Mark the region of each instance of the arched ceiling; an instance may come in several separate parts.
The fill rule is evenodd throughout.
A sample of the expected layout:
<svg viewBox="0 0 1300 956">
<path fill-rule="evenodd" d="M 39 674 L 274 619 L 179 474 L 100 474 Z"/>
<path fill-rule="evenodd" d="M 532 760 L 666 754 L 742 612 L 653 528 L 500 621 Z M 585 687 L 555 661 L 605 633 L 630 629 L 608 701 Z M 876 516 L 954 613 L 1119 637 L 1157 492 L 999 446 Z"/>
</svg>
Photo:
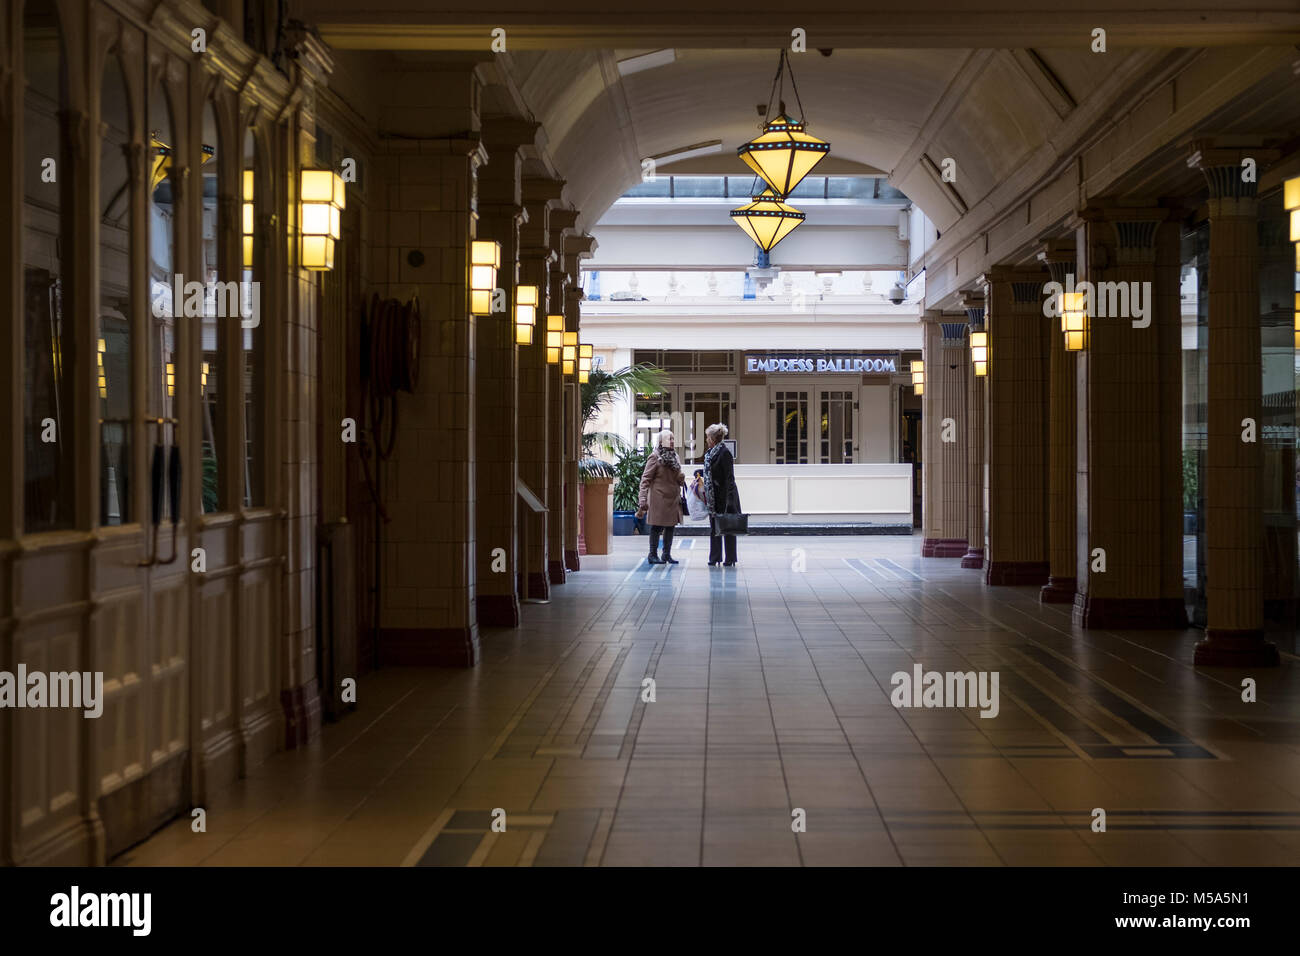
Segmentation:
<svg viewBox="0 0 1300 956">
<path fill-rule="evenodd" d="M 1049 138 L 1061 120 L 1104 76 L 1088 66 L 1089 51 L 1067 51 L 863 50 L 847 49 L 825 56 L 816 51 L 791 57 L 809 131 L 832 144 L 832 156 L 889 172 L 892 183 L 914 199 L 941 230 L 978 202 L 1025 155 Z M 767 104 L 778 58 L 775 50 L 681 50 L 670 64 L 621 77 L 617 60 L 643 51 L 552 50 L 515 52 L 508 68 L 522 98 L 545 130 L 546 148 L 567 185 L 566 196 L 590 227 L 625 190 L 640 180 L 641 160 L 703 142 L 721 139 L 722 157 L 734 157 L 736 147 L 754 136 L 760 128 L 757 104 Z M 956 161 L 957 181 L 945 184 L 938 169 L 949 156 Z M 788 110 L 798 112 L 789 82 L 784 87 Z M 1120 65 L 1130 53 L 1116 52 L 1111 64 Z M 747 168 L 733 158 L 737 175 Z"/>
</svg>

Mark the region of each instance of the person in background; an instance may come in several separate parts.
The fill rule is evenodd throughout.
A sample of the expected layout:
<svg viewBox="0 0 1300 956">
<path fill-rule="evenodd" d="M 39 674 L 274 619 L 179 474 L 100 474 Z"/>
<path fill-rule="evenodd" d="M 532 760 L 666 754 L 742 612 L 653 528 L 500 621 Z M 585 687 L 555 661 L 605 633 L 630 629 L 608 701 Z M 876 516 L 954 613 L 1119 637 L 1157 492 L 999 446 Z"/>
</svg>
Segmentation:
<svg viewBox="0 0 1300 956">
<path fill-rule="evenodd" d="M 720 423 L 709 426 L 706 430 L 706 447 L 704 477 L 708 510 L 711 517 L 718 514 L 741 514 L 741 506 L 734 476 L 734 460 L 728 448 L 721 442 L 728 434 L 727 426 Z M 737 562 L 736 536 L 732 534 L 720 535 L 713 534 L 711 525 L 709 566 L 715 566 L 720 562 L 725 566 L 734 566 Z"/>
<path fill-rule="evenodd" d="M 637 518 L 649 515 L 650 528 L 648 564 L 678 564 L 670 555 L 675 527 L 681 519 L 680 490 L 686 482 L 679 457 L 675 451 L 675 439 L 672 431 L 664 430 L 659 433 L 656 449 L 648 458 L 640 483 Z M 662 558 L 657 554 L 661 533 L 663 538 Z"/>
<path fill-rule="evenodd" d="M 697 469 L 694 473 L 693 479 L 688 486 L 686 494 L 689 516 L 694 521 L 707 521 L 709 518 L 703 474 L 703 470 Z"/>
</svg>

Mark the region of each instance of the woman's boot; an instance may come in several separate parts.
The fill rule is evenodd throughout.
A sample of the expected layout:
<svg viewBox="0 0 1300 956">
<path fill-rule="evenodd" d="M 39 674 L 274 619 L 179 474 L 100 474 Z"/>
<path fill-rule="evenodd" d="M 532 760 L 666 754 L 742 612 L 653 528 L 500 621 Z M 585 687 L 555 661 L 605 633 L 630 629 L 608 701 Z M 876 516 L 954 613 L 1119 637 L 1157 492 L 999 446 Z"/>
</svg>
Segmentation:
<svg viewBox="0 0 1300 956">
<path fill-rule="evenodd" d="M 677 564 L 680 563 L 671 557 L 671 551 L 674 535 L 674 529 L 668 526 L 663 533 L 663 551 L 661 561 L 664 564 Z"/>
</svg>

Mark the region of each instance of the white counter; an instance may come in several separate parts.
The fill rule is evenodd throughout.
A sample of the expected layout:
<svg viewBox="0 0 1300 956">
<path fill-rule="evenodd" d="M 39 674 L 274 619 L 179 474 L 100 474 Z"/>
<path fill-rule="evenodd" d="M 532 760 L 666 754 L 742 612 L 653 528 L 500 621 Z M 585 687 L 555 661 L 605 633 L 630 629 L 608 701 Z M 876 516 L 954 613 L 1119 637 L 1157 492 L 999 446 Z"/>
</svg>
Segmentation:
<svg viewBox="0 0 1300 956">
<path fill-rule="evenodd" d="M 889 464 L 851 464 L 735 465 L 735 472 L 743 509 L 750 517 L 751 524 L 814 522 L 872 522 L 886 524 L 912 523 L 913 463 Z"/>
</svg>

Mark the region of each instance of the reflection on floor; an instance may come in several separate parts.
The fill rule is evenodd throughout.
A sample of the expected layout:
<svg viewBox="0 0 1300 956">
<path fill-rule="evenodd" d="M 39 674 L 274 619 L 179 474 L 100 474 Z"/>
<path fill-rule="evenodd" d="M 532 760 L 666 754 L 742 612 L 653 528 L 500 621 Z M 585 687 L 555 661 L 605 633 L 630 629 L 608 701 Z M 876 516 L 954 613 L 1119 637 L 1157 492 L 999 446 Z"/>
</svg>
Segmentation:
<svg viewBox="0 0 1300 956">
<path fill-rule="evenodd" d="M 483 633 L 483 664 L 476 670 L 401 669 L 380 672 L 361 681 L 361 708 L 307 750 L 277 755 L 207 803 L 207 833 L 194 834 L 186 817 L 121 857 L 118 864 L 501 865 L 998 865 L 1291 865 L 1300 859 L 1300 678 L 1294 634 L 1273 671 L 1193 670 L 1195 632 L 1086 632 L 1072 628 L 1067 607 L 1038 605 L 1036 588 L 987 588 L 955 559 L 919 559 L 919 537 L 742 538 L 739 567 L 707 567 L 707 538 L 679 541 L 679 565 L 649 567 L 639 537 L 618 539 L 614 556 L 587 557 L 549 605 L 526 605 L 523 629 Z M 1001 700 L 997 717 L 981 719 L 978 708 L 894 708 L 890 676 L 920 662 L 926 671 L 998 671 Z M 1242 678 L 1258 681 L 1258 703 L 1241 701 Z M 1094 831 L 1095 808 L 1105 810 L 1106 832 Z"/>
</svg>

